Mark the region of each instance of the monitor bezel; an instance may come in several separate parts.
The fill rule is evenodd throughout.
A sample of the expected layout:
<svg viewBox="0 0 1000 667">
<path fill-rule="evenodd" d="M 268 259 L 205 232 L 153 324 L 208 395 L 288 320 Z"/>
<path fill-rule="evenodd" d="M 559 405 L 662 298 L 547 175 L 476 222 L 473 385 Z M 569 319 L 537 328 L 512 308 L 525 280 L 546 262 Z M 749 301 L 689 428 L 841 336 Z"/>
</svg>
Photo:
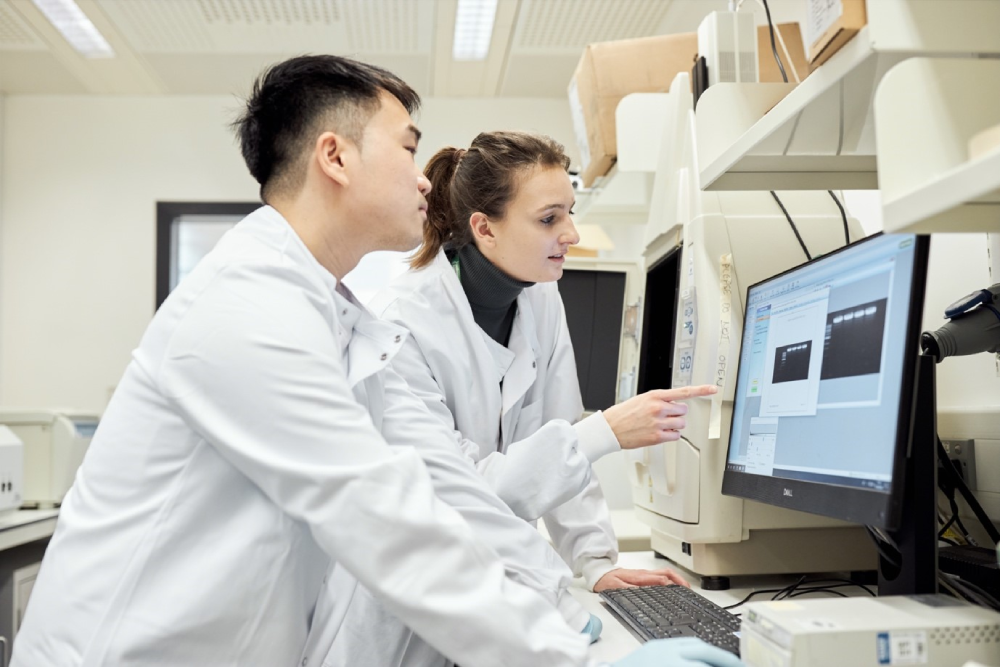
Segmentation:
<svg viewBox="0 0 1000 667">
<path fill-rule="evenodd" d="M 786 508 L 891 530 L 899 526 L 905 482 L 905 466 L 913 431 L 915 400 L 914 381 L 923 311 L 929 250 L 929 236 L 914 235 L 914 262 L 911 280 L 906 340 L 903 363 L 903 376 L 890 488 L 888 492 L 812 481 L 767 477 L 729 469 L 729 454 L 733 446 L 733 427 L 736 417 L 735 402 L 740 390 L 740 369 L 742 354 L 738 355 L 730 429 L 722 485 L 723 494 Z M 773 281 L 778 281 L 789 274 L 885 236 L 878 233 L 749 286 L 744 295 L 744 304 L 748 303 L 750 290 Z M 746 330 L 745 319 L 740 341 L 741 347 Z"/>
</svg>

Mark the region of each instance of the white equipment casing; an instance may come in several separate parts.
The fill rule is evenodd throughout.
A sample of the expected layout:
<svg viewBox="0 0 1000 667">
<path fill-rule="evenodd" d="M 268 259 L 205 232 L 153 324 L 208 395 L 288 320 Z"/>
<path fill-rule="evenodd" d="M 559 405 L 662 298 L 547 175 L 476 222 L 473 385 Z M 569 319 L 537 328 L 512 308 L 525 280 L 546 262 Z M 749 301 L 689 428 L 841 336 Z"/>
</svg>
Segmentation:
<svg viewBox="0 0 1000 667">
<path fill-rule="evenodd" d="M 24 454 L 24 447 L 22 442 L 10 428 L 0 425 L 0 512 L 19 509 L 22 503 L 24 468 L 23 462 Z"/>
<path fill-rule="evenodd" d="M 717 384 L 721 390 L 715 398 L 688 400 L 687 426 L 680 441 L 624 453 L 638 519 L 650 525 L 652 549 L 698 574 L 707 576 L 876 569 L 876 554 L 863 527 L 720 494 L 726 459 L 746 289 L 749 285 L 805 262 L 805 255 L 781 210 L 768 192 L 704 192 L 700 191 L 689 75 L 680 73 L 672 84 L 646 232 L 645 265 L 650 268 L 681 245 L 678 302 L 694 309 L 696 322 L 684 384 Z M 838 208 L 827 192 L 780 192 L 781 197 L 813 257 L 844 245 L 844 227 Z M 678 317 L 674 330 L 674 385 L 678 380 L 682 317 Z M 856 220 L 847 220 L 852 241 L 864 237 Z M 645 292 L 648 308 L 655 301 L 673 296 Z M 730 256 L 728 270 L 723 270 L 722 257 Z"/>
<path fill-rule="evenodd" d="M 90 413 L 56 410 L 27 410 L 7 408 L 0 408 L 0 423 L 10 428 L 24 444 L 24 471 L 23 504 L 42 507 L 51 507 L 60 504 L 73 481 L 99 422 L 99 417 Z"/>
<path fill-rule="evenodd" d="M 1000 613 L 941 595 L 916 596 L 860 597 L 750 603 L 746 607 L 741 626 L 741 657 L 749 667 L 844 667 L 880 667 L 884 665 L 926 665 L 930 667 L 959 667 L 973 660 L 992 665 L 1000 664 Z"/>
<path fill-rule="evenodd" d="M 758 82 L 759 74 L 757 47 L 757 31 L 754 14 L 750 12 L 715 11 L 709 14 L 700 24 L 697 32 L 699 56 L 705 56 L 708 73 L 708 81 L 710 86 L 720 82 L 753 83 Z"/>
</svg>

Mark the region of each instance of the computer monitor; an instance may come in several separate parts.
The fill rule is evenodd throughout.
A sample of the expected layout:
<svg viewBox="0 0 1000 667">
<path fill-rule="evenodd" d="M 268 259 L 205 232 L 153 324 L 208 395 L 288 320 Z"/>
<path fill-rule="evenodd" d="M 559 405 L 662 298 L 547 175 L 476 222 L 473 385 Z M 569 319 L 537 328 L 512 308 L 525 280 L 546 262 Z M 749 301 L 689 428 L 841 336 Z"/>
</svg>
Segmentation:
<svg viewBox="0 0 1000 667">
<path fill-rule="evenodd" d="M 876 235 L 749 287 L 722 493 L 788 508 L 893 530 L 899 523 L 914 401 L 914 383 L 928 255 L 928 238 L 911 235 Z"/>
</svg>

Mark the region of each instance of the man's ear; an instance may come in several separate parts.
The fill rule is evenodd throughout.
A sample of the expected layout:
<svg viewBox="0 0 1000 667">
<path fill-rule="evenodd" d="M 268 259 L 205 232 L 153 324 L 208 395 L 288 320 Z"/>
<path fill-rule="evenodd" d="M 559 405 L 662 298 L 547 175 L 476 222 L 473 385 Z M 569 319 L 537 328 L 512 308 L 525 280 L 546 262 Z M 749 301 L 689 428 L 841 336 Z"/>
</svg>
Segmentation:
<svg viewBox="0 0 1000 667">
<path fill-rule="evenodd" d="M 496 244 L 496 239 L 491 228 L 489 219 L 483 212 L 475 212 L 470 217 L 469 223 L 473 236 L 479 243 L 483 244 L 487 247 L 491 247 Z"/>
<path fill-rule="evenodd" d="M 315 143 L 313 158 L 324 175 L 342 186 L 349 185 L 348 169 L 352 156 L 353 144 L 342 136 L 330 131 L 320 134 Z"/>
</svg>

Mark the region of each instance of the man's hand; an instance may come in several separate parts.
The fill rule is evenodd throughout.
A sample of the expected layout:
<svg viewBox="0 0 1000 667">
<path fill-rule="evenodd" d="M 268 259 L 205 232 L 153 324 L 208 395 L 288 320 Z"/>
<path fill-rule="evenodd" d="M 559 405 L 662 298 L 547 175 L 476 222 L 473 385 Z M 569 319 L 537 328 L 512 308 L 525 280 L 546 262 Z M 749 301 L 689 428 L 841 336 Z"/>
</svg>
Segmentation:
<svg viewBox="0 0 1000 667">
<path fill-rule="evenodd" d="M 689 398 L 714 395 L 718 389 L 713 384 L 664 390 L 652 390 L 604 410 L 603 414 L 623 449 L 632 449 L 654 445 L 669 441 L 677 441 L 680 437 L 679 430 L 683 429 L 686 424 L 684 417 L 687 411 L 687 405 L 676 402 Z"/>
<path fill-rule="evenodd" d="M 610 589 L 627 588 L 642 586 L 648 586 L 678 584 L 686 587 L 690 587 L 689 583 L 675 571 L 668 568 L 656 570 L 628 569 L 620 568 L 608 572 L 598 581 L 594 588 L 595 593 Z"/>
</svg>

